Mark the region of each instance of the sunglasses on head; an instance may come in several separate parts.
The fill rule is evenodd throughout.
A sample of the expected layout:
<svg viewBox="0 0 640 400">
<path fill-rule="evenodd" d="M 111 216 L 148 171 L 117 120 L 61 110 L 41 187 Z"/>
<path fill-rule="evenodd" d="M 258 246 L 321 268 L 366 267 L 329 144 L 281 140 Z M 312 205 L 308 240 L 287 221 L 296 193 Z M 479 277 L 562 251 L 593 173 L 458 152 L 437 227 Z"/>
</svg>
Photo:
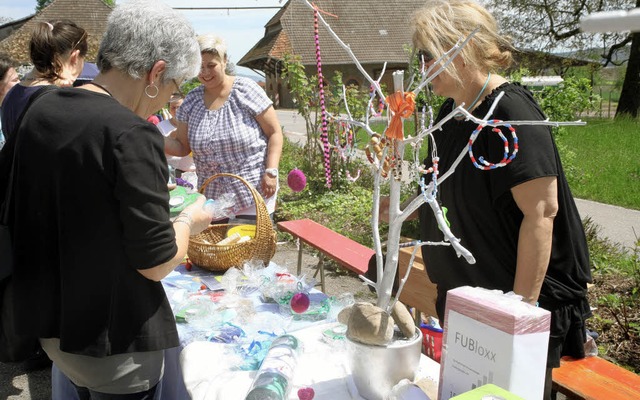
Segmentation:
<svg viewBox="0 0 640 400">
<path fill-rule="evenodd" d="M 429 51 L 425 50 L 418 50 L 417 54 L 418 60 L 419 60 L 426 63 L 431 61 L 435 58 Z"/>
</svg>

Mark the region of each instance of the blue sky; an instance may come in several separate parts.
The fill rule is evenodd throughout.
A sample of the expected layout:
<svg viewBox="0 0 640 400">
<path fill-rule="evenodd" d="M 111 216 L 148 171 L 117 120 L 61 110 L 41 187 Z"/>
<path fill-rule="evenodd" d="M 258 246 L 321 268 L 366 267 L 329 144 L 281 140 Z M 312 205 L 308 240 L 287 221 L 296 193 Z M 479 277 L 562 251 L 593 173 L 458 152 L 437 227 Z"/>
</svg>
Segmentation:
<svg viewBox="0 0 640 400">
<path fill-rule="evenodd" d="M 279 10 L 275 9 L 263 9 L 259 10 L 218 10 L 196 11 L 186 10 L 180 11 L 190 20 L 198 34 L 207 33 L 215 33 L 223 37 L 227 41 L 229 58 L 234 63 L 247 53 L 264 34 L 264 25 Z M 174 7 L 234 7 L 251 6 L 255 7 L 280 6 L 285 4 L 287 0 L 162 0 L 167 4 Z M 18 19 L 33 14 L 35 9 L 36 0 L 0 0 L 0 17 L 8 17 L 12 19 Z M 238 73 L 253 73 L 249 70 L 238 67 Z M 116 3 L 124 3 L 128 0 L 116 0 Z"/>
</svg>

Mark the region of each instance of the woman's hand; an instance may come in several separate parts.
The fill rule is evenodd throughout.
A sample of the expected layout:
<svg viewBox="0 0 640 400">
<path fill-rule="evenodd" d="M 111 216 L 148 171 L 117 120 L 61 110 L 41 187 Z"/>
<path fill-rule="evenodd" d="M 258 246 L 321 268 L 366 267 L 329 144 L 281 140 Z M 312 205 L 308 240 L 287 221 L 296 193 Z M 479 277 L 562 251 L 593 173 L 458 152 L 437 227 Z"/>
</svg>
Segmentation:
<svg viewBox="0 0 640 400">
<path fill-rule="evenodd" d="M 183 259 L 187 253 L 189 242 L 189 235 L 195 235 L 201 232 L 208 227 L 211 221 L 210 215 L 204 210 L 205 196 L 199 195 L 196 201 L 192 204 L 184 209 L 173 221 L 173 227 L 175 231 L 175 238 L 178 249 L 173 258 L 161 264 L 151 268 L 139 269 L 138 272 L 146 278 L 155 281 L 160 281 L 170 273 Z"/>
<path fill-rule="evenodd" d="M 200 194 L 195 202 L 184 209 L 181 214 L 185 214 L 190 216 L 191 220 L 190 231 L 190 235 L 195 235 L 201 232 L 208 227 L 211 222 L 211 216 L 204 209 L 204 204 L 206 200 L 206 197 Z"/>
<path fill-rule="evenodd" d="M 263 132 L 268 139 L 267 148 L 267 154 L 264 162 L 266 167 L 277 168 L 281 157 L 283 142 L 283 136 L 281 126 L 279 122 L 274 108 L 270 105 L 263 113 L 256 116 L 256 120 L 259 124 Z M 277 187 L 278 177 L 273 177 L 266 173 L 264 173 L 261 180 L 261 185 L 262 193 L 265 199 L 271 197 L 276 193 Z"/>
<path fill-rule="evenodd" d="M 276 192 L 277 186 L 277 182 L 278 178 L 276 176 L 275 178 L 266 173 L 264 173 L 261 181 L 262 193 L 265 199 L 273 196 Z"/>
</svg>

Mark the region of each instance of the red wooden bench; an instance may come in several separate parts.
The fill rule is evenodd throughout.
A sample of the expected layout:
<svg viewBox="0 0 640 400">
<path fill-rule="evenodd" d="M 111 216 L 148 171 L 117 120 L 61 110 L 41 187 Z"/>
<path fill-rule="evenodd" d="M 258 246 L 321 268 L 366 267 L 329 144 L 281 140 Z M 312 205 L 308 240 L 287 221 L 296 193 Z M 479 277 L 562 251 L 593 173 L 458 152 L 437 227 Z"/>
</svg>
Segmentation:
<svg viewBox="0 0 640 400">
<path fill-rule="evenodd" d="M 568 357 L 563 357 L 560 367 L 553 370 L 553 388 L 570 399 L 617 400 L 635 400 L 640 399 L 640 376 L 599 357 L 588 357 L 581 359 L 572 359 Z"/>
<path fill-rule="evenodd" d="M 303 243 L 317 250 L 320 254 L 316 274 L 320 272 L 321 289 L 325 293 L 325 286 L 324 263 L 325 256 L 333 260 L 343 267 L 358 274 L 365 274 L 368 269 L 368 263 L 375 251 L 350 239 L 310 219 L 299 219 L 301 220 L 283 221 L 277 223 L 278 228 L 282 231 L 289 233 L 295 238 L 300 241 L 298 258 L 297 273 L 300 276 L 302 265 Z"/>
</svg>

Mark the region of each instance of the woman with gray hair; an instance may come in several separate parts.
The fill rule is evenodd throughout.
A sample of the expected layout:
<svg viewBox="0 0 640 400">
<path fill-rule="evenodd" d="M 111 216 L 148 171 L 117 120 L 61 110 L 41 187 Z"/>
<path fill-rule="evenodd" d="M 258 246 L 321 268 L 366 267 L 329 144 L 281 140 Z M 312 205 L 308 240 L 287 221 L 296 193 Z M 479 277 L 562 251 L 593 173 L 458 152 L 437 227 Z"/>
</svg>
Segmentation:
<svg viewBox="0 0 640 400">
<path fill-rule="evenodd" d="M 14 243 L 13 302 L 21 308 L 16 314 L 17 333 L 38 339 L 54 364 L 74 383 L 79 399 L 152 399 L 163 371 L 164 350 L 180 345 L 174 317 L 160 281 L 176 267 L 185 256 L 190 234 L 198 233 L 208 226 L 210 216 L 203 210 L 204 196 L 171 221 L 169 217 L 168 169 L 163 149 L 163 137 L 153 125 L 145 121 L 146 117 L 163 106 L 182 81 L 197 75 L 200 63 L 200 53 L 193 29 L 185 18 L 162 3 L 137 1 L 119 5 L 111 14 L 97 60 L 100 72 L 93 82 L 78 88 L 61 89 L 44 94 L 32 104 L 18 129 L 15 162 L 15 179 L 9 211 L 9 221 Z"/>
</svg>

